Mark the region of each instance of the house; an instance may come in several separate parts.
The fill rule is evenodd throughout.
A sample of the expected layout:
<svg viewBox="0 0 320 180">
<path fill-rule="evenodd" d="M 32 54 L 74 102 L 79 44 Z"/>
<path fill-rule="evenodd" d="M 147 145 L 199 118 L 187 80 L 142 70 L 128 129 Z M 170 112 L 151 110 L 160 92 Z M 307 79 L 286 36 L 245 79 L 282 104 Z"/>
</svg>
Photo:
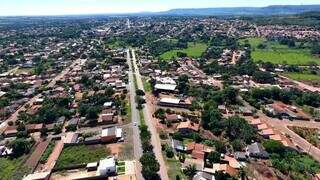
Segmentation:
<svg viewBox="0 0 320 180">
<path fill-rule="evenodd" d="M 191 101 L 187 99 L 183 99 L 169 98 L 161 98 L 158 103 L 158 105 L 168 107 L 172 107 L 185 108 L 189 108 L 191 105 Z"/>
<path fill-rule="evenodd" d="M 0 91 L 0 98 L 4 96 L 6 93 L 7 92 Z"/>
<path fill-rule="evenodd" d="M 257 129 L 260 124 L 262 124 L 262 123 L 260 119 L 253 119 L 252 122 L 251 120 L 249 124 L 253 126 L 253 127 Z"/>
<path fill-rule="evenodd" d="M 190 166 L 190 165 L 192 166 L 194 165 L 196 169 L 196 170 L 201 171 L 203 170 L 204 166 L 204 161 L 201 159 L 192 159 L 189 158 L 185 159 L 185 160 L 183 164 L 182 163 L 182 168 L 184 169 Z"/>
<path fill-rule="evenodd" d="M 64 144 L 76 144 L 78 139 L 78 134 L 73 132 L 68 132 L 64 138 L 63 139 Z"/>
<path fill-rule="evenodd" d="M 238 160 L 233 157 L 226 155 L 223 156 L 225 157 L 221 160 L 226 162 L 233 168 L 238 169 L 242 167 L 242 166 L 238 161 Z"/>
<path fill-rule="evenodd" d="M 269 138 L 270 136 L 275 134 L 276 133 L 272 130 L 274 129 L 269 128 L 264 130 L 263 130 L 259 133 L 265 138 Z"/>
<path fill-rule="evenodd" d="M 44 101 L 44 99 L 42 98 L 37 98 L 33 103 L 33 105 L 41 105 Z"/>
<path fill-rule="evenodd" d="M 253 113 L 252 109 L 245 107 L 241 107 L 239 108 L 240 114 L 241 112 L 243 116 L 252 116 L 253 114 Z"/>
<path fill-rule="evenodd" d="M 5 133 L 3 133 L 5 137 L 12 137 L 16 136 L 16 135 L 18 132 L 16 128 L 16 126 L 8 126 L 4 132 Z"/>
<path fill-rule="evenodd" d="M 269 128 L 267 124 L 263 123 L 261 125 L 260 123 L 257 127 L 257 130 L 261 131 Z"/>
<path fill-rule="evenodd" d="M 188 120 L 189 121 L 184 122 L 180 122 L 178 126 L 177 125 L 177 129 L 182 135 L 186 135 L 190 133 L 197 132 L 199 131 L 199 124 L 197 124 Z"/>
<path fill-rule="evenodd" d="M 115 120 L 114 115 L 113 113 L 109 113 L 107 114 L 101 114 L 99 119 L 99 123 L 102 124 L 110 124 L 115 123 L 115 122 L 114 118 Z"/>
<path fill-rule="evenodd" d="M 247 156 L 257 158 L 265 159 L 269 158 L 269 154 L 264 150 L 263 146 L 259 143 L 255 142 L 256 143 L 252 143 L 252 144 L 247 146 L 246 150 Z"/>
<path fill-rule="evenodd" d="M 154 91 L 163 92 L 175 92 L 176 90 L 177 85 L 173 84 L 155 84 L 154 89 L 156 90 Z"/>
<path fill-rule="evenodd" d="M 101 136 L 101 140 L 103 143 L 107 143 L 114 142 L 121 138 L 122 138 L 122 128 L 112 127 L 111 128 L 107 128 L 102 130 Z"/>
<path fill-rule="evenodd" d="M 67 127 L 70 126 L 77 126 L 79 122 L 79 118 L 74 118 L 70 119 L 67 123 Z"/>
<path fill-rule="evenodd" d="M 183 152 L 187 150 L 187 147 L 184 146 L 182 142 L 178 140 L 172 139 L 171 144 L 172 148 L 176 150 L 176 151 L 180 151 Z"/>
<path fill-rule="evenodd" d="M 198 172 L 194 175 L 194 176 L 192 180 L 215 180 L 215 179 L 214 175 L 204 172 L 200 171 Z"/>
<path fill-rule="evenodd" d="M 247 156 L 245 152 L 235 152 L 234 154 L 234 158 L 239 161 L 246 161 L 247 160 Z"/>
<path fill-rule="evenodd" d="M 174 114 L 166 114 L 166 121 L 173 123 L 175 123 L 180 121 L 184 118 L 180 115 Z"/>
<path fill-rule="evenodd" d="M 93 171 L 97 170 L 98 166 L 98 162 L 91 162 L 93 163 L 88 163 L 86 167 L 87 171 Z"/>
<path fill-rule="evenodd" d="M 187 145 L 187 152 L 191 153 L 192 158 L 195 159 L 200 159 L 204 160 L 206 154 L 211 152 L 215 150 L 214 149 L 199 143 L 192 142 L 188 144 Z"/>
<path fill-rule="evenodd" d="M 228 164 L 223 164 L 215 163 L 212 168 L 204 168 L 203 171 L 204 172 L 208 173 L 213 174 L 217 172 L 221 172 L 226 173 L 232 176 L 236 176 L 238 173 L 237 169 L 236 169 L 232 167 Z"/>
<path fill-rule="evenodd" d="M 221 113 L 226 114 L 227 112 L 226 106 L 224 105 L 220 105 L 219 104 L 218 109 Z"/>
<path fill-rule="evenodd" d="M 40 124 L 27 124 L 25 127 L 28 133 L 30 133 L 39 132 L 44 126 L 42 123 Z"/>
<path fill-rule="evenodd" d="M 84 144 L 88 144 L 86 145 L 93 144 L 99 144 L 101 142 L 101 138 L 99 134 L 98 136 L 88 137 L 84 139 Z"/>
<path fill-rule="evenodd" d="M 103 106 L 105 108 L 111 108 L 113 103 L 111 102 L 105 102 Z"/>
<path fill-rule="evenodd" d="M 115 161 L 114 157 L 110 157 L 103 159 L 99 161 L 99 165 L 97 169 L 97 175 L 102 176 L 111 175 L 116 173 L 117 172 L 116 167 L 116 161 Z"/>
</svg>

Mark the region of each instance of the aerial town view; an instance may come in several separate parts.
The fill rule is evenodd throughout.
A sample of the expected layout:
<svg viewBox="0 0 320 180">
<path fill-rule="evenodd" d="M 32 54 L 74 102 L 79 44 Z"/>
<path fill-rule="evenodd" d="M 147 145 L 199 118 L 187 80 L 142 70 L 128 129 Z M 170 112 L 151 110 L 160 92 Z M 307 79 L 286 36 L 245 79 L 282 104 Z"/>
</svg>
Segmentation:
<svg viewBox="0 0 320 180">
<path fill-rule="evenodd" d="M 93 179 L 114 180 L 308 180 L 320 180 L 320 0 L 187 0 L 45 0 L 18 0 L 0 1 L 0 180 L 89 180 Z"/>
</svg>

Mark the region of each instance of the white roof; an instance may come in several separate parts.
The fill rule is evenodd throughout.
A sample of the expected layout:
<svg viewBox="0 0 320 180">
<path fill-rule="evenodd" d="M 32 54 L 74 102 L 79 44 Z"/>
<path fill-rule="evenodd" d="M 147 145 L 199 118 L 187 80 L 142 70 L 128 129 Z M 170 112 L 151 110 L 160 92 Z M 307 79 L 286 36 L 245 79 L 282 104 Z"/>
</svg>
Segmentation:
<svg viewBox="0 0 320 180">
<path fill-rule="evenodd" d="M 98 165 L 98 163 L 96 162 L 91 162 L 93 163 L 88 163 L 86 167 L 89 168 L 93 167 L 97 167 Z"/>
<path fill-rule="evenodd" d="M 24 180 L 34 180 L 45 179 L 49 176 L 50 172 L 36 172 L 32 174 L 30 174 L 27 176 L 22 179 Z"/>
<path fill-rule="evenodd" d="M 105 102 L 103 106 L 108 107 L 110 107 L 112 104 L 112 102 Z"/>
<path fill-rule="evenodd" d="M 116 136 L 117 138 L 121 138 L 122 136 L 122 128 L 117 128 L 116 131 Z"/>
<path fill-rule="evenodd" d="M 166 90 L 171 90 L 171 91 L 175 90 L 177 85 L 171 84 L 156 84 L 155 87 L 155 89 Z"/>
<path fill-rule="evenodd" d="M 0 91 L 0 97 L 4 96 L 6 93 L 7 92 Z"/>
<path fill-rule="evenodd" d="M 116 166 L 115 160 L 114 157 L 111 157 L 107 158 L 100 160 L 99 165 L 99 169 L 102 168 L 104 168 Z"/>
<path fill-rule="evenodd" d="M 163 103 L 164 103 L 179 104 L 180 100 L 179 99 L 171 98 L 163 98 L 159 101 Z"/>
</svg>

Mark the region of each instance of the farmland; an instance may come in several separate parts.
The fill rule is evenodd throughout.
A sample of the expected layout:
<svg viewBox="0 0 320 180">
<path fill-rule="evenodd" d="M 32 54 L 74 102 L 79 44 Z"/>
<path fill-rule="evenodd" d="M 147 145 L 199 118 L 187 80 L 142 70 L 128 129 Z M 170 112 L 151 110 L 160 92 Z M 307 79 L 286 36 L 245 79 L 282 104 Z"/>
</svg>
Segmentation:
<svg viewBox="0 0 320 180">
<path fill-rule="evenodd" d="M 265 39 L 261 38 L 248 38 L 248 39 L 244 39 L 240 40 L 240 44 L 244 44 L 245 40 L 249 40 L 248 41 L 252 48 L 251 56 L 255 62 L 260 61 L 266 62 L 270 62 L 276 64 L 283 64 L 302 65 L 306 65 L 310 62 L 313 61 L 319 64 L 320 64 L 320 58 L 318 57 L 312 56 L 310 52 L 310 49 L 306 48 L 289 48 L 288 46 L 282 45 L 277 42 L 266 41 Z M 265 44 L 267 48 L 261 49 L 259 49 L 258 46 L 260 44 Z"/>
<path fill-rule="evenodd" d="M 188 48 L 185 49 L 175 50 L 168 51 L 161 55 L 160 56 L 161 59 L 167 60 L 172 58 L 173 57 L 177 57 L 177 52 L 181 52 L 186 53 L 188 57 L 200 57 L 205 50 L 206 50 L 207 46 L 205 43 L 193 43 L 189 42 L 188 44 Z"/>
</svg>

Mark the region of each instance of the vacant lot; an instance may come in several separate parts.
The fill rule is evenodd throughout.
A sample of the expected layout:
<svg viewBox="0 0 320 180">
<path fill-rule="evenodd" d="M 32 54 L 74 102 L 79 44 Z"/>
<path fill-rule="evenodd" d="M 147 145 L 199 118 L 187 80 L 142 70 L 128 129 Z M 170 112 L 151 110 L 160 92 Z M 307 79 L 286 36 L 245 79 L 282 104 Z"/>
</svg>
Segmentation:
<svg viewBox="0 0 320 180">
<path fill-rule="evenodd" d="M 248 38 L 248 39 L 244 39 L 240 40 L 240 44 L 244 44 L 245 40 L 249 40 L 248 41 L 252 48 L 252 52 L 251 55 L 254 61 L 273 62 L 271 63 L 278 64 L 285 64 L 302 65 L 306 65 L 310 62 L 313 61 L 319 64 L 320 64 L 320 58 L 312 55 L 311 56 L 310 49 L 306 48 L 288 48 L 290 47 L 283 45 L 278 44 L 280 43 L 268 41 L 262 38 Z M 265 44 L 267 48 L 261 49 L 259 49 L 258 46 L 260 44 Z"/>
<path fill-rule="evenodd" d="M 71 146 L 64 148 L 60 156 L 57 161 L 55 168 L 63 168 L 77 165 L 86 164 L 92 162 L 96 162 L 106 157 L 111 154 L 109 153 L 103 145 L 89 145 L 91 146 L 83 145 L 79 145 L 75 146 Z"/>
<path fill-rule="evenodd" d="M 182 179 L 187 179 L 183 173 L 181 169 L 181 165 L 180 161 L 175 159 L 176 158 L 167 158 L 165 154 L 163 154 L 164 158 L 165 158 L 166 166 L 167 166 L 169 179 L 176 179 L 176 176 L 179 176 L 181 180 Z"/>
<path fill-rule="evenodd" d="M 299 127 L 291 126 L 289 128 L 300 136 L 305 139 L 313 145 L 319 148 L 320 148 L 320 130 L 315 128 L 311 128 Z"/>
<path fill-rule="evenodd" d="M 165 53 L 160 56 L 161 59 L 168 60 L 172 58 L 173 57 L 177 57 L 177 52 L 181 52 L 186 53 L 188 57 L 200 57 L 205 50 L 206 50 L 207 46 L 205 43 L 188 43 L 188 48 L 184 49 L 176 50 L 172 50 Z"/>
</svg>

